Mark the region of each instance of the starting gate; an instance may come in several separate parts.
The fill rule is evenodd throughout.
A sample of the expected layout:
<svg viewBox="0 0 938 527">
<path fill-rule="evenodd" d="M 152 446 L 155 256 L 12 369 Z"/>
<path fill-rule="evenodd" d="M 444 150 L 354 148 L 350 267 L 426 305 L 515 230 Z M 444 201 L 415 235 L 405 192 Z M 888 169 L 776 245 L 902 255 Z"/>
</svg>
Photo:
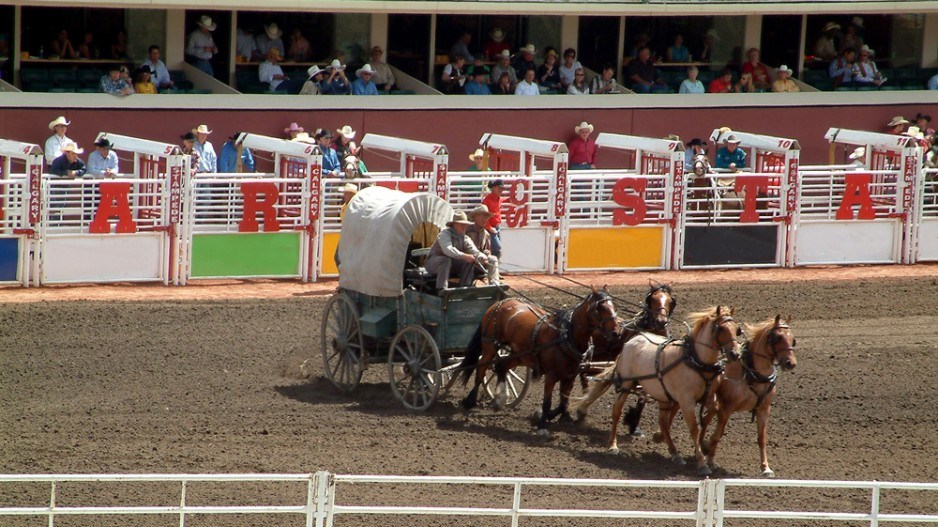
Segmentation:
<svg viewBox="0 0 938 527">
<path fill-rule="evenodd" d="M 912 137 L 831 128 L 825 136 L 830 142 L 865 147 L 864 163 L 848 167 L 806 167 L 801 172 L 797 217 L 794 245 L 796 265 L 855 263 L 897 263 L 910 261 L 912 252 L 915 179 L 919 171 L 921 151 Z"/>
<path fill-rule="evenodd" d="M 39 274 L 35 268 L 36 261 L 31 257 L 35 249 L 40 217 L 40 190 L 43 159 L 42 152 L 38 145 L 0 139 L 0 283 L 18 283 L 28 288 L 30 281 L 39 286 Z M 22 164 L 22 172 L 19 172 L 19 166 L 14 167 L 14 162 L 18 165 Z"/>
<path fill-rule="evenodd" d="M 568 213 L 564 220 L 563 231 L 567 246 L 563 270 L 663 269 L 670 267 L 676 221 L 682 210 L 681 192 L 674 189 L 683 187 L 684 145 L 678 140 L 656 139 L 606 133 L 600 133 L 596 140 L 597 146 L 624 152 L 626 157 L 625 169 L 597 170 L 571 170 L 569 174 L 570 196 Z"/>
<path fill-rule="evenodd" d="M 789 239 L 797 195 L 797 181 L 800 146 L 796 140 L 734 131 L 723 128 L 714 130 L 710 138 L 713 144 L 725 143 L 726 136 L 733 133 L 740 142 L 738 147 L 747 152 L 747 167 L 735 172 L 724 169 L 713 169 L 705 173 L 688 172 L 684 198 L 685 208 L 679 234 L 681 241 L 677 246 L 680 253 L 675 259 L 679 263 L 678 268 L 739 267 L 765 267 L 790 265 Z"/>
<path fill-rule="evenodd" d="M 916 234 L 916 247 L 913 261 L 938 261 L 938 169 L 926 168 L 919 179 L 921 183 L 918 194 L 919 212 L 918 218 L 915 223 L 917 227 Z"/>
</svg>

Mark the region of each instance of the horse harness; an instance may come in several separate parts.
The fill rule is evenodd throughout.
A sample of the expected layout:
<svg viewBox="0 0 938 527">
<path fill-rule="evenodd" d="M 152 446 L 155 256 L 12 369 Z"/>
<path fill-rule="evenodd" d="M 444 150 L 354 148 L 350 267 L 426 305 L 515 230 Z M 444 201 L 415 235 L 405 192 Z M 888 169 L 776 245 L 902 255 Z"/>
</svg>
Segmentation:
<svg viewBox="0 0 938 527">
<path fill-rule="evenodd" d="M 768 359 L 772 362 L 773 370 L 770 375 L 765 376 L 756 371 L 753 358 L 756 353 L 750 349 L 750 341 L 748 340 L 743 344 L 741 352 L 742 364 L 745 379 L 750 390 L 756 397 L 756 402 L 751 412 L 751 422 L 755 421 L 756 413 L 757 409 L 762 405 L 765 399 L 776 387 L 778 376 L 778 367 L 775 363 L 777 356 L 774 345 L 778 338 L 774 333 L 776 329 L 787 329 L 791 327 L 786 324 L 779 324 L 772 329 L 769 338 L 769 344 L 772 356 L 759 355 Z M 765 388 L 761 393 L 755 389 L 755 384 L 766 384 Z"/>
</svg>

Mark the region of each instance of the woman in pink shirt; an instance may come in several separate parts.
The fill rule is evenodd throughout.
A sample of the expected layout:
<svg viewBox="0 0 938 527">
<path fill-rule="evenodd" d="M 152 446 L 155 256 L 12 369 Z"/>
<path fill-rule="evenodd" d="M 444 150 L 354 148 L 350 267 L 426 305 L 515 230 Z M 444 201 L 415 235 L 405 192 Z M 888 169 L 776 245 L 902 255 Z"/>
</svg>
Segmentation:
<svg viewBox="0 0 938 527">
<path fill-rule="evenodd" d="M 595 164 L 597 148 L 595 141 L 590 136 L 594 129 L 594 126 L 584 121 L 574 128 L 577 137 L 570 141 L 568 145 L 569 155 L 569 166 L 571 170 L 591 169 L 595 168 Z"/>
</svg>

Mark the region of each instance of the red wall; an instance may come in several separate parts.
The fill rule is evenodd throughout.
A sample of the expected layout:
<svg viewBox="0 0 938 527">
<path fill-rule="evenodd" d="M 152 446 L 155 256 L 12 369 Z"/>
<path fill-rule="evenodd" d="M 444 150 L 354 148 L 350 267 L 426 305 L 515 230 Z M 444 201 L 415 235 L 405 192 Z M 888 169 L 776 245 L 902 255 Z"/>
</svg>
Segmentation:
<svg viewBox="0 0 938 527">
<path fill-rule="evenodd" d="M 57 112 L 46 109 L 0 109 L 0 138 L 43 144 L 49 134 L 48 123 L 61 113 L 73 122 L 67 135 L 88 150 L 97 133 L 103 131 L 178 144 L 180 135 L 204 122 L 215 132 L 210 138 L 218 148 L 236 130 L 280 137 L 289 122 L 296 121 L 311 133 L 316 127 L 338 128 L 348 123 L 361 135 L 368 132 L 445 144 L 451 151 L 450 170 L 461 170 L 469 167 L 468 155 L 475 149 L 482 133 L 489 132 L 543 139 L 568 141 L 574 137 L 573 127 L 584 119 L 595 125 L 596 133 L 602 131 L 659 138 L 675 132 L 686 142 L 695 137 L 707 138 L 714 128 L 727 126 L 736 130 L 797 139 L 802 146 L 801 163 L 806 164 L 827 163 L 829 147 L 823 135 L 831 127 L 876 131 L 885 131 L 884 126 L 895 114 L 912 118 L 918 111 L 938 116 L 938 105 L 853 106 L 801 107 L 651 109 L 463 110 L 194 110 L 136 109 L 118 110 L 80 109 Z M 364 158 L 371 170 L 390 170 L 397 166 L 385 158 L 366 153 Z M 599 167 L 615 167 L 621 153 L 600 152 Z M 845 153 L 838 150 L 838 161 L 843 161 Z"/>
</svg>

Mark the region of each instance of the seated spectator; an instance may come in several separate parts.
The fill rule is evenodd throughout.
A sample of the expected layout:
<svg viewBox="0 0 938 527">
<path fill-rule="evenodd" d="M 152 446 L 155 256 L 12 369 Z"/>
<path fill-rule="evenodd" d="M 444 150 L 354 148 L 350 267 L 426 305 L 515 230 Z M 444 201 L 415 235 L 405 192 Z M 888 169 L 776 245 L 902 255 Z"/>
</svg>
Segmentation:
<svg viewBox="0 0 938 527">
<path fill-rule="evenodd" d="M 51 165 L 54 160 L 61 155 L 61 151 L 66 144 L 73 142 L 66 134 L 70 121 L 67 121 L 64 116 L 60 116 L 50 122 L 48 126 L 54 133 L 44 142 L 44 155 L 46 163 Z"/>
<path fill-rule="evenodd" d="M 583 68 L 580 62 L 576 60 L 576 50 L 573 48 L 567 48 L 563 53 L 563 62 L 559 67 L 561 87 L 565 89 L 569 87 L 575 80 L 575 74 L 577 70 Z"/>
<path fill-rule="evenodd" d="M 717 42 L 721 40 L 716 29 L 712 28 L 705 33 L 699 57 L 699 61 L 703 63 L 710 63 L 714 62 L 713 52 Z"/>
<path fill-rule="evenodd" d="M 509 76 L 510 83 L 512 90 L 517 83 L 518 79 L 517 73 L 511 63 L 511 56 L 510 51 L 506 49 L 499 54 L 497 58 L 497 62 L 493 67 L 491 71 L 492 84 L 497 84 L 503 73 L 507 73 Z"/>
<path fill-rule="evenodd" d="M 731 93 L 734 89 L 732 78 L 732 71 L 728 68 L 724 68 L 721 72 L 720 76 L 712 80 L 708 89 L 708 93 Z"/>
<path fill-rule="evenodd" d="M 119 162 L 117 154 L 112 149 L 112 144 L 106 137 L 94 143 L 97 150 L 89 155 L 86 174 L 98 178 L 108 178 L 117 176 L 119 173 Z"/>
<path fill-rule="evenodd" d="M 79 158 L 79 154 L 83 154 L 84 150 L 78 147 L 76 143 L 71 142 L 63 146 L 61 155 L 52 162 L 49 173 L 56 176 L 70 178 L 82 177 L 85 173 L 86 169 L 85 163 Z"/>
<path fill-rule="evenodd" d="M 255 162 L 252 154 L 249 148 L 237 143 L 237 140 L 241 132 L 235 132 L 223 146 L 218 161 L 218 169 L 219 173 L 232 173 L 255 172 Z"/>
<path fill-rule="evenodd" d="M 175 85 L 165 64 L 160 58 L 160 47 L 152 44 L 148 49 L 148 60 L 144 62 L 142 66 L 146 66 L 150 71 L 152 83 L 159 89 L 170 89 Z"/>
<path fill-rule="evenodd" d="M 115 42 L 111 45 L 111 58 L 118 60 L 127 60 L 129 57 L 128 53 L 127 34 L 125 30 L 121 29 L 117 33 Z"/>
<path fill-rule="evenodd" d="M 492 95 L 491 91 L 486 81 L 489 74 L 488 68 L 484 66 L 472 66 L 469 70 L 469 74 L 472 78 L 465 85 L 465 95 Z"/>
<path fill-rule="evenodd" d="M 152 76 L 149 67 L 143 64 L 137 71 L 135 75 L 133 88 L 136 94 L 157 94 L 158 92 L 156 87 L 152 80 Z"/>
<path fill-rule="evenodd" d="M 594 129 L 593 125 L 583 121 L 579 125 L 575 126 L 574 130 L 577 136 L 568 143 L 568 147 L 569 153 L 568 157 L 569 163 L 569 168 L 573 170 L 594 169 L 596 161 L 597 147 L 595 140 L 590 137 Z"/>
<path fill-rule="evenodd" d="M 351 84 L 348 80 L 345 74 L 345 70 L 346 66 L 342 64 L 339 59 L 334 59 L 326 68 L 326 72 L 328 77 L 323 80 L 321 86 L 323 94 L 332 95 L 347 95 L 351 93 Z"/>
<path fill-rule="evenodd" d="M 684 44 L 684 39 L 682 33 L 675 36 L 673 45 L 667 48 L 665 55 L 667 62 L 690 62 L 691 56 L 688 49 Z"/>
<path fill-rule="evenodd" d="M 134 89 L 125 78 L 126 71 L 126 67 L 114 65 L 109 70 L 108 74 L 101 77 L 99 86 L 102 92 L 113 95 L 126 96 L 134 93 Z"/>
<path fill-rule="evenodd" d="M 772 85 L 772 92 L 781 93 L 792 92 L 800 92 L 800 89 L 797 85 L 791 78 L 792 70 L 787 67 L 787 65 L 782 65 L 776 70 L 777 78 Z"/>
<path fill-rule="evenodd" d="M 841 54 L 841 56 L 832 62 L 829 67 L 829 76 L 834 82 L 834 86 L 850 85 L 853 81 L 854 65 L 856 57 L 856 50 L 853 48 L 847 48 Z"/>
<path fill-rule="evenodd" d="M 309 41 L 302 34 L 301 30 L 297 27 L 293 29 L 290 41 L 290 45 L 286 55 L 290 60 L 298 62 L 304 62 L 309 61 L 312 57 L 312 51 Z"/>
<path fill-rule="evenodd" d="M 341 173 L 341 168 L 338 156 L 336 152 L 331 146 L 332 134 L 330 130 L 319 128 L 314 135 L 314 138 L 318 143 L 322 152 L 322 170 L 323 176 L 332 177 L 339 177 Z"/>
<path fill-rule="evenodd" d="M 831 21 L 823 26 L 821 36 L 817 39 L 814 50 L 815 57 L 825 61 L 831 61 L 836 59 L 838 54 L 835 40 L 840 31 L 841 26 L 835 22 Z"/>
<path fill-rule="evenodd" d="M 515 58 L 513 65 L 515 72 L 519 79 L 524 77 L 526 71 L 529 69 L 536 71 L 536 66 L 534 62 L 534 57 L 536 53 L 536 49 L 534 45 L 530 43 L 521 48 Z"/>
<path fill-rule="evenodd" d="M 272 91 L 276 90 L 280 84 L 288 78 L 284 73 L 281 66 L 279 64 L 281 57 L 279 49 L 275 47 L 270 47 L 267 53 L 267 59 L 260 64 L 258 71 L 259 81 L 268 84 L 268 89 Z"/>
<path fill-rule="evenodd" d="M 474 63 L 474 57 L 470 52 L 468 46 L 471 42 L 472 38 L 472 33 L 469 31 L 463 31 L 460 35 L 459 39 L 452 45 L 449 51 L 449 57 L 451 62 L 455 62 L 457 56 L 462 56 L 466 63 Z"/>
<path fill-rule="evenodd" d="M 489 39 L 483 47 L 483 57 L 487 60 L 496 60 L 501 53 L 506 50 L 510 50 L 510 46 L 505 40 L 505 33 L 500 27 L 496 27 L 489 33 Z"/>
<path fill-rule="evenodd" d="M 574 80 L 567 88 L 567 94 L 574 95 L 586 95 L 590 94 L 590 89 L 588 84 L 585 79 L 585 72 L 583 68 L 579 67 L 574 74 Z"/>
<path fill-rule="evenodd" d="M 888 79 L 883 78 L 875 63 L 870 57 L 875 53 L 868 46 L 864 45 L 860 49 L 859 58 L 854 65 L 853 81 L 858 85 L 869 85 L 880 86 Z"/>
<path fill-rule="evenodd" d="M 377 89 L 372 79 L 374 72 L 370 64 L 365 64 L 363 67 L 356 70 L 357 79 L 352 84 L 352 95 L 378 95 Z"/>
<path fill-rule="evenodd" d="M 464 94 L 464 86 L 467 78 L 464 72 L 466 60 L 464 55 L 457 54 L 451 63 L 444 67 L 441 76 L 442 91 L 447 94 Z"/>
<path fill-rule="evenodd" d="M 734 91 L 737 93 L 763 93 L 765 90 L 757 88 L 754 84 L 752 74 L 748 72 L 741 75 L 739 80 L 734 87 Z"/>
<path fill-rule="evenodd" d="M 267 57 L 270 49 L 273 48 L 277 49 L 280 57 L 286 56 L 286 50 L 282 38 L 282 32 L 276 23 L 271 23 L 268 25 L 264 26 L 264 32 L 255 38 L 255 58 L 260 59 Z"/>
<path fill-rule="evenodd" d="M 621 92 L 618 84 L 613 76 L 614 68 L 615 67 L 611 64 L 604 65 L 601 73 L 593 77 L 590 87 L 590 92 L 593 94 L 617 94 Z"/>
<path fill-rule="evenodd" d="M 523 80 L 519 82 L 515 89 L 515 95 L 528 96 L 540 94 L 540 88 L 535 81 L 535 73 L 534 69 L 528 69 L 525 73 Z"/>
<path fill-rule="evenodd" d="M 702 94 L 706 92 L 704 85 L 698 78 L 699 71 L 696 66 L 689 66 L 687 69 L 687 78 L 680 84 L 679 93 L 684 94 Z"/>
<path fill-rule="evenodd" d="M 497 82 L 492 89 L 492 93 L 498 95 L 514 95 L 515 85 L 513 85 L 508 71 L 503 71 L 499 77 Z"/>
<path fill-rule="evenodd" d="M 648 43 L 650 42 L 650 36 L 645 32 L 641 32 L 636 35 L 635 40 L 635 46 L 630 50 L 629 55 L 632 59 L 638 58 L 640 52 L 642 48 L 648 47 Z"/>
<path fill-rule="evenodd" d="M 352 155 L 357 155 L 357 151 L 358 149 L 353 140 L 357 133 L 350 125 L 345 125 L 341 128 L 336 130 L 337 135 L 331 146 L 337 153 L 337 159 L 341 160 Z"/>
<path fill-rule="evenodd" d="M 928 90 L 938 90 L 938 74 L 937 74 L 933 76 L 927 81 L 927 82 L 926 86 Z"/>
<path fill-rule="evenodd" d="M 726 138 L 724 147 L 719 148 L 716 154 L 714 167 L 718 169 L 727 169 L 734 172 L 740 170 L 746 166 L 746 152 L 738 147 L 740 140 L 733 134 L 729 134 Z"/>
<path fill-rule="evenodd" d="M 242 27 L 238 27 L 236 33 L 236 61 L 240 63 L 253 61 L 256 53 L 256 47 L 255 36 L 249 29 Z"/>
<path fill-rule="evenodd" d="M 932 119 L 930 115 L 925 114 L 921 113 L 917 113 L 914 119 L 915 124 L 920 130 L 924 131 L 927 136 L 933 135 L 934 131 L 930 127 L 930 123 Z"/>
<path fill-rule="evenodd" d="M 630 61 L 625 71 L 624 75 L 630 84 L 630 89 L 636 93 L 650 93 L 655 82 L 656 74 L 655 68 L 651 61 L 651 51 L 647 46 L 640 49 L 637 58 Z"/>
<path fill-rule="evenodd" d="M 760 51 L 756 48 L 751 48 L 747 54 L 747 62 L 741 67 L 741 73 L 750 73 L 752 77 L 752 82 L 757 89 L 764 91 L 768 90 L 770 85 L 771 79 L 768 68 L 764 64 L 760 62 Z"/>
<path fill-rule="evenodd" d="M 863 21 L 861 17 L 853 17 L 850 24 L 846 27 L 845 34 L 841 37 L 840 49 L 844 50 L 848 48 L 859 50 L 863 47 L 864 43 L 863 39 L 860 33 L 863 29 Z"/>
<path fill-rule="evenodd" d="M 559 91 L 561 85 L 561 81 L 559 69 L 557 65 L 557 53 L 552 50 L 545 53 L 545 62 L 537 69 L 536 76 L 539 85 L 551 90 Z"/>
<path fill-rule="evenodd" d="M 100 58 L 100 51 L 94 42 L 94 33 L 90 31 L 86 31 L 82 43 L 78 49 L 78 59 L 96 60 Z"/>
<path fill-rule="evenodd" d="M 316 64 L 307 69 L 308 78 L 301 88 L 300 95 L 319 95 L 322 93 L 321 88 L 321 83 L 324 73 Z"/>
<path fill-rule="evenodd" d="M 52 42 L 50 48 L 51 54 L 51 58 L 70 59 L 77 59 L 78 55 L 71 42 L 68 36 L 68 31 L 63 28 Z"/>
<path fill-rule="evenodd" d="M 283 130 L 285 135 L 287 135 L 289 140 L 295 140 L 300 134 L 305 132 L 305 129 L 296 122 L 291 122 L 290 125 Z"/>
<path fill-rule="evenodd" d="M 693 172 L 694 168 L 695 158 L 699 155 L 707 156 L 707 143 L 699 138 L 693 138 L 687 145 L 685 152 L 685 173 Z"/>
<path fill-rule="evenodd" d="M 204 15 L 197 21 L 198 29 L 188 34 L 185 53 L 193 65 L 201 71 L 211 76 L 214 76 L 214 71 L 212 63 L 212 59 L 219 51 L 213 40 L 212 33 L 218 27 L 209 16 Z"/>
<path fill-rule="evenodd" d="M 379 46 L 374 46 L 371 50 L 371 59 L 370 63 L 374 71 L 372 79 L 378 90 L 390 91 L 394 88 L 396 81 L 392 70 L 388 64 L 383 61 L 383 49 Z"/>
<path fill-rule="evenodd" d="M 889 129 L 887 133 L 894 135 L 901 135 L 906 132 L 906 128 L 911 122 L 901 116 L 896 116 L 886 125 Z"/>
<path fill-rule="evenodd" d="M 489 261 L 487 267 L 489 283 L 496 286 L 499 282 L 498 263 L 497 257 L 492 254 L 492 246 L 491 235 L 487 227 L 489 220 L 494 216 L 485 205 L 481 204 L 468 213 L 468 218 L 474 223 L 467 228 L 466 234 L 472 241 L 476 245 L 477 249 L 487 256 Z"/>
</svg>

